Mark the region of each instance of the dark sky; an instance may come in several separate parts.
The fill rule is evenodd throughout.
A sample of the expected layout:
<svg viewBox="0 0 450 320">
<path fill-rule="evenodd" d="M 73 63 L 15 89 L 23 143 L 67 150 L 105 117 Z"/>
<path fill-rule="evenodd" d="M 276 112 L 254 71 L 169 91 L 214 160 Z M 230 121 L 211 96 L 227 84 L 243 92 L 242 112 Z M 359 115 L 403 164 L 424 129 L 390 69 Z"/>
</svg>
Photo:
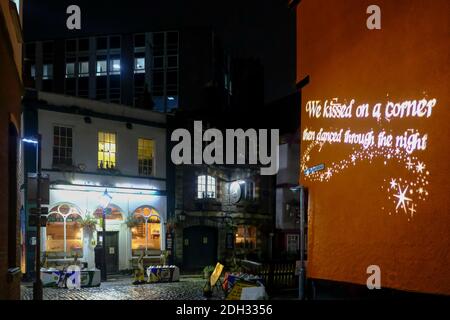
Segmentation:
<svg viewBox="0 0 450 320">
<path fill-rule="evenodd" d="M 295 10 L 288 10 L 285 0 L 136 0 L 117 1 L 108 0 L 24 0 L 24 35 L 26 41 L 85 36 L 99 34 L 129 33 L 146 31 L 175 30 L 182 28 L 211 27 L 221 34 L 226 45 L 236 57 L 258 57 L 264 66 L 265 78 L 265 93 L 267 102 L 280 98 L 294 92 L 295 84 Z M 82 29 L 78 31 L 69 31 L 66 27 L 66 8 L 73 4 L 80 6 L 82 17 Z"/>
</svg>

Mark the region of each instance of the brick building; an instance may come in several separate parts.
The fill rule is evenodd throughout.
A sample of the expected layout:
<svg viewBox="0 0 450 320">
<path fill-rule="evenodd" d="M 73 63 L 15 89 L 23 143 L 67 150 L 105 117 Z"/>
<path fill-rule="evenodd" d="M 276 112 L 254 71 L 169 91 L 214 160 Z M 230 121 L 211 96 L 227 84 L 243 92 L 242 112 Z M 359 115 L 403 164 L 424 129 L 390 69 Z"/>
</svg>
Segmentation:
<svg viewBox="0 0 450 320">
<path fill-rule="evenodd" d="M 19 249 L 18 200 L 18 174 L 17 167 L 19 150 L 20 122 L 20 105 L 22 92 L 21 61 L 21 25 L 19 13 L 20 5 L 18 1 L 0 0 L 0 88 L 0 148 L 1 152 L 0 157 L 0 204 L 0 299 L 18 299 L 20 295 L 20 260 Z"/>
</svg>

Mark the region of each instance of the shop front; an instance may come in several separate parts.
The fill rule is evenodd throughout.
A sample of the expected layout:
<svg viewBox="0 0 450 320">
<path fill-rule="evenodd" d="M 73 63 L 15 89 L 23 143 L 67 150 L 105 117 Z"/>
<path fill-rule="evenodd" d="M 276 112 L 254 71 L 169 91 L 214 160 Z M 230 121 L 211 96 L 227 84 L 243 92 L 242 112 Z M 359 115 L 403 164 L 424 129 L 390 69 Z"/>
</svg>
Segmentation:
<svg viewBox="0 0 450 320">
<path fill-rule="evenodd" d="M 125 270 L 130 270 L 140 256 L 160 262 L 165 245 L 166 197 L 163 191 L 147 189 L 95 186 L 67 185 L 52 185 L 50 192 L 50 199 L 49 212 L 46 227 L 42 229 L 42 250 L 47 267 L 55 267 L 67 265 L 74 261 L 79 261 L 86 267 L 90 269 L 96 266 L 95 248 L 105 243 L 107 268 L 108 273 L 113 273 Z M 99 200 L 105 191 L 112 199 L 106 208 L 101 207 Z M 105 217 L 106 235 L 102 231 L 102 219 L 104 213 Z"/>
</svg>

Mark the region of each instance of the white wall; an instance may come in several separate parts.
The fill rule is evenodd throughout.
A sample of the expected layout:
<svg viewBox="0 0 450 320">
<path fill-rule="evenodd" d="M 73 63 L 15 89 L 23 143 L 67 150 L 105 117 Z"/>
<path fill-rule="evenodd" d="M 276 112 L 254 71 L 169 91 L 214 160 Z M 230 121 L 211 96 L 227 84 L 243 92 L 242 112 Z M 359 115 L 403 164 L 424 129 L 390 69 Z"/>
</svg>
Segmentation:
<svg viewBox="0 0 450 320">
<path fill-rule="evenodd" d="M 129 175 L 138 176 L 138 138 L 155 139 L 155 152 L 154 169 L 155 177 L 162 178 L 166 177 L 166 129 L 133 124 L 133 129 L 127 129 L 124 122 L 115 121 L 91 117 L 93 123 L 89 124 L 84 122 L 84 116 L 43 110 L 39 110 L 39 131 L 42 136 L 42 168 L 52 168 L 53 126 L 56 125 L 73 127 L 73 153 L 72 157 L 74 165 L 84 164 L 87 172 L 93 172 L 97 171 L 98 132 L 103 131 L 116 133 L 117 142 L 116 167 L 123 175 Z"/>
</svg>

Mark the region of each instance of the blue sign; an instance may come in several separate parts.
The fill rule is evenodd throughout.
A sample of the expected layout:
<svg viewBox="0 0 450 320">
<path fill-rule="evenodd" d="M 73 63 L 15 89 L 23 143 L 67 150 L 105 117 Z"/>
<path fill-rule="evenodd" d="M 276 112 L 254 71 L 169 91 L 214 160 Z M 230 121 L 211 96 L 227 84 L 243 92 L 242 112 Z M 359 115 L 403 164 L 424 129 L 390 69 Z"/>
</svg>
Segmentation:
<svg viewBox="0 0 450 320">
<path fill-rule="evenodd" d="M 324 169 L 325 168 L 324 164 L 321 164 L 314 166 L 306 169 L 304 172 L 305 176 L 307 176 L 311 174 Z"/>
</svg>

